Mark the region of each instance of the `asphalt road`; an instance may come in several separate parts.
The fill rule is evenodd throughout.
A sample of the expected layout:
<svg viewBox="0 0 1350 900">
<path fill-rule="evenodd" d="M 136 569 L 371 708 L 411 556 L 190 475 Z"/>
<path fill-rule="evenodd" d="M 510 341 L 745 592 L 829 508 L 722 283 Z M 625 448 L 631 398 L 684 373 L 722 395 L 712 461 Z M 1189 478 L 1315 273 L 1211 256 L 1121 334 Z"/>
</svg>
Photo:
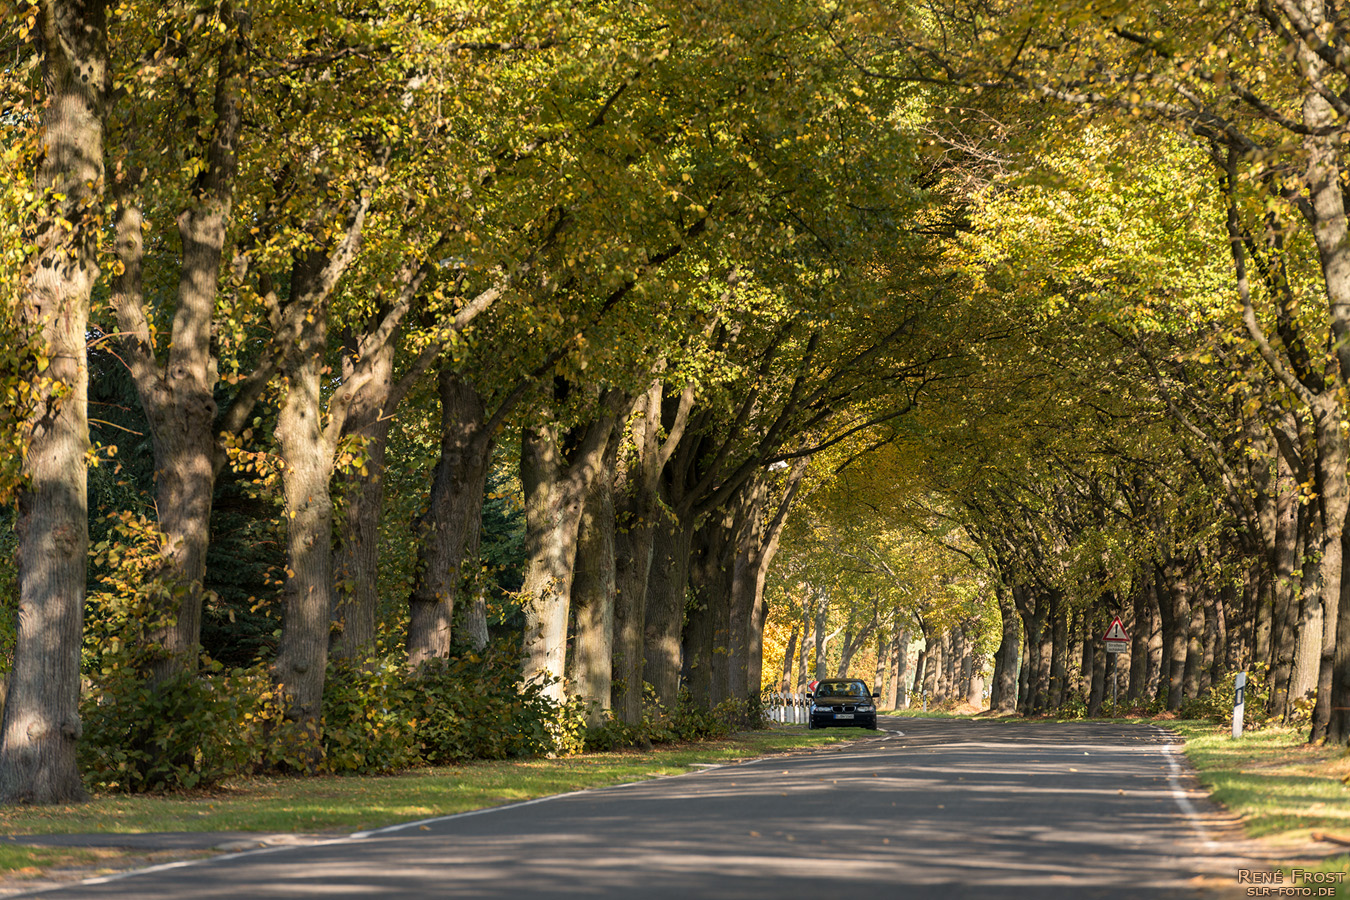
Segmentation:
<svg viewBox="0 0 1350 900">
<path fill-rule="evenodd" d="M 1220 835 L 1163 733 L 1149 726 L 1024 724 L 884 718 L 881 726 L 904 733 L 859 733 L 860 740 L 843 748 L 719 768 L 685 776 L 552 798 L 308 845 L 272 848 L 138 872 L 43 892 L 45 898 L 135 897 L 150 900 L 213 898 L 641 898 L 913 898 L 1145 898 L 1213 896 L 1213 889 L 1234 886 L 1241 861 Z"/>
</svg>

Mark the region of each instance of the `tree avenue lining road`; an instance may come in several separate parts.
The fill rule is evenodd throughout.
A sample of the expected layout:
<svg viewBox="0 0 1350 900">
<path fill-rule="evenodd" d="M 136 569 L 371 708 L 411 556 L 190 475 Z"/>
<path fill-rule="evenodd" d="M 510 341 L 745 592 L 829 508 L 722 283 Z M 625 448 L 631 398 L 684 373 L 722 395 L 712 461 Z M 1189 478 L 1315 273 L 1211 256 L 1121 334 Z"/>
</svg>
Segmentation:
<svg viewBox="0 0 1350 900">
<path fill-rule="evenodd" d="M 1089 724 L 1013 724 L 945 720 L 889 719 L 881 724 L 892 731 L 827 751 L 754 761 L 686 776 L 579 793 L 399 827 L 313 845 L 252 852 L 130 874 L 44 893 L 43 897 L 232 898 L 440 898 L 603 897 L 607 898 L 770 897 L 781 900 L 835 896 L 1081 898 L 1195 897 L 1236 882 L 1241 861 L 1181 793 L 1169 736 L 1150 726 Z"/>
</svg>

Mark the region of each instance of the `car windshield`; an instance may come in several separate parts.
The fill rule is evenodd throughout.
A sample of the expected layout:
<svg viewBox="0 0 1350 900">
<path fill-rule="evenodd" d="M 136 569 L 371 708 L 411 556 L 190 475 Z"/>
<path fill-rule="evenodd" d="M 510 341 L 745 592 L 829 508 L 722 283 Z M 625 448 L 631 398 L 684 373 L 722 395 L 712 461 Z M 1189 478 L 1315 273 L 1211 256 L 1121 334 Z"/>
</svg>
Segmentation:
<svg viewBox="0 0 1350 900">
<path fill-rule="evenodd" d="M 869 697 L 870 693 L 865 685 L 860 682 L 823 682 L 818 685 L 817 694 L 822 695 L 861 698 Z"/>
</svg>

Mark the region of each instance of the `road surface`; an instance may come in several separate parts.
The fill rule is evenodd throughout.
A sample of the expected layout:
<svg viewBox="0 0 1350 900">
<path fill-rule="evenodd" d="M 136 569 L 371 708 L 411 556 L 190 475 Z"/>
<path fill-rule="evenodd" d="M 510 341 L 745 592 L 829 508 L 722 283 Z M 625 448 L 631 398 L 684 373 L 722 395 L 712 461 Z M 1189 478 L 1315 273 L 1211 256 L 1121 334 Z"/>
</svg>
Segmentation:
<svg viewBox="0 0 1350 900">
<path fill-rule="evenodd" d="M 73 885 L 35 895 L 50 898 L 134 897 L 155 900 L 218 898 L 548 898 L 773 898 L 1023 898 L 1027 900 L 1199 897 L 1231 892 L 1242 864 L 1182 772 L 1175 740 L 1152 726 L 1087 723 L 1059 725 L 954 720 L 882 719 L 883 730 L 841 748 L 710 769 L 696 774 L 556 797 L 312 844 L 229 855 Z"/>
</svg>

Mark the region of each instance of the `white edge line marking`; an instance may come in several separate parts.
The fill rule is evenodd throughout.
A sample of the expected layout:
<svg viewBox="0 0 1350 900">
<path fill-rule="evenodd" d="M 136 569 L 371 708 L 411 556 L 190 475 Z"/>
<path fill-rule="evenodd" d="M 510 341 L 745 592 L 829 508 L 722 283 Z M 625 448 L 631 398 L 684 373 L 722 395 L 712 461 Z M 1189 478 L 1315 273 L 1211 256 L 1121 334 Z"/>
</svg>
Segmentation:
<svg viewBox="0 0 1350 900">
<path fill-rule="evenodd" d="M 745 766 L 757 763 L 782 760 L 775 757 L 760 757 L 752 759 L 715 765 L 672 775 L 539 797 L 524 801 L 402 823 L 306 844 L 290 844 L 269 846 L 189 860 L 183 860 L 91 878 L 68 884 L 55 885 L 20 894 L 10 896 L 13 900 L 86 885 L 90 886 L 108 884 L 135 876 L 150 874 L 212 862 L 222 862 L 285 850 L 351 843 L 412 828 L 525 807 L 584 794 L 600 793 L 649 784 L 654 781 L 686 777 L 710 772 L 730 766 Z"/>
<path fill-rule="evenodd" d="M 1168 764 L 1168 773 L 1167 778 L 1173 798 L 1201 839 L 1205 849 L 1212 852 L 1220 849 L 1220 845 L 1211 839 L 1197 808 L 1187 794 L 1180 782 L 1181 767 L 1177 759 L 1177 748 L 1179 744 L 1172 741 L 1173 735 L 1155 724 L 1158 733 L 1169 741 L 1163 745 L 1162 753 Z"/>
</svg>

